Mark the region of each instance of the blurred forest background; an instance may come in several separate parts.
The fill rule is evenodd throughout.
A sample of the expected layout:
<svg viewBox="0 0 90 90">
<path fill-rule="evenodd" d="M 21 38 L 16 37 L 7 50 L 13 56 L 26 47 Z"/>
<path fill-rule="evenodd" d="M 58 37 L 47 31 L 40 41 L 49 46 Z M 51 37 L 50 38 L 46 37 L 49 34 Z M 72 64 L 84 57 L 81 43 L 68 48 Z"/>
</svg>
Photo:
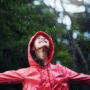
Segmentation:
<svg viewBox="0 0 90 90">
<path fill-rule="evenodd" d="M 58 63 L 66 66 L 78 72 L 81 72 L 86 74 L 90 74 L 90 0 L 0 0 L 0 72 L 3 72 L 7 70 L 15 70 L 20 68 L 24 68 L 29 66 L 28 64 L 27 51 L 28 43 L 30 39 L 35 33 L 39 31 L 43 31 L 50 35 L 52 37 L 54 44 L 55 50 L 54 54 L 53 61 L 52 63 L 56 64 Z M 22 85 L 20 84 L 16 84 L 18 85 L 0 85 L 0 90 L 22 90 Z M 90 87 L 75 83 L 71 82 L 73 83 L 70 83 L 70 90 L 90 90 Z"/>
</svg>

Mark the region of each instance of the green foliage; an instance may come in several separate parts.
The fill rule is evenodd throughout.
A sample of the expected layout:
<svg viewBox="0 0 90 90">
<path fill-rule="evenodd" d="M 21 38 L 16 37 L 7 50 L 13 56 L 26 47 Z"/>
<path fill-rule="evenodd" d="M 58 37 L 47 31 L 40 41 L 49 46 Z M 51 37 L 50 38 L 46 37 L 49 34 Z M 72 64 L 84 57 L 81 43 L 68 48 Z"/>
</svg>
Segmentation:
<svg viewBox="0 0 90 90">
<path fill-rule="evenodd" d="M 40 5 L 36 5 L 32 2 L 34 1 L 29 2 L 25 1 L 8 1 L 10 2 L 4 1 L 2 0 L 0 3 L 1 4 L 0 9 L 1 12 L 0 13 L 1 20 L 0 25 L 1 32 L 0 35 L 0 43 L 1 41 L 0 48 L 0 55 L 1 59 L 0 60 L 2 61 L 1 65 L 2 71 L 8 70 L 11 69 L 17 69 L 23 67 L 27 67 L 28 65 L 27 55 L 28 43 L 32 35 L 39 31 L 44 31 L 50 35 L 51 35 L 52 38 L 55 44 L 57 41 L 57 37 L 58 33 L 64 33 L 65 30 L 59 26 L 57 24 L 57 17 L 54 12 L 54 10 L 49 7 L 47 7 L 42 1 Z M 59 46 L 58 49 L 59 51 Z"/>
</svg>

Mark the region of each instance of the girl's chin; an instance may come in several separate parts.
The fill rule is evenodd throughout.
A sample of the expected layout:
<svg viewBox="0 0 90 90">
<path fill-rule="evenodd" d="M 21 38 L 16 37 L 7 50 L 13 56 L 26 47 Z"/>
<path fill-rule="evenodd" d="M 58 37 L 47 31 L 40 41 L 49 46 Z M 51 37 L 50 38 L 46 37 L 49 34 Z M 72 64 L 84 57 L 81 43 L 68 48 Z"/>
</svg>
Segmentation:
<svg viewBox="0 0 90 90">
<path fill-rule="evenodd" d="M 38 47 L 41 48 L 49 48 L 49 46 L 45 45 L 40 46 L 42 47 Z"/>
</svg>

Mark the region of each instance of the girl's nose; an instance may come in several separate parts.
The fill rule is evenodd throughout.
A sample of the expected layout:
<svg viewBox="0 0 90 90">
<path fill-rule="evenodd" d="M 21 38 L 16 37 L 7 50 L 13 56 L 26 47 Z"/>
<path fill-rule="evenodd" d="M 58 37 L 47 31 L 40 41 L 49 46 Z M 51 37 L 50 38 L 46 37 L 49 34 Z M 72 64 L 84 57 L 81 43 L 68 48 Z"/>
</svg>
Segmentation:
<svg viewBox="0 0 90 90">
<path fill-rule="evenodd" d="M 45 38 L 40 38 L 43 40 L 45 40 Z"/>
</svg>

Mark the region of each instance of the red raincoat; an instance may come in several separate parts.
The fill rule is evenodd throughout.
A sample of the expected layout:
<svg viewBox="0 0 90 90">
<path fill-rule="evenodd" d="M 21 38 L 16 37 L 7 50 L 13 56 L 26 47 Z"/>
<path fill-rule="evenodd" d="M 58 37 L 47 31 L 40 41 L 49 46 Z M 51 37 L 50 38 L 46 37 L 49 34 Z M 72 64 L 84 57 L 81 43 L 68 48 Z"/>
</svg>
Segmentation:
<svg viewBox="0 0 90 90">
<path fill-rule="evenodd" d="M 50 63 L 52 59 L 54 51 L 54 47 L 53 42 L 50 36 L 43 32 L 39 32 L 35 34 L 31 39 L 28 46 L 28 58 L 30 66 L 30 67 L 17 70 L 13 71 L 14 70 L 10 71 L 7 71 L 3 73 L 0 74 L 0 84 L 7 84 L 22 83 L 23 87 L 23 90 L 69 90 L 69 86 L 68 85 L 70 80 L 77 82 L 84 83 L 82 84 L 90 85 L 90 75 L 80 74 L 73 71 L 61 65 L 57 64 L 58 65 L 53 65 Z M 36 62 L 34 61 L 30 52 L 30 46 L 32 42 L 37 35 L 42 35 L 42 34 L 46 36 L 48 39 L 50 43 L 49 58 L 47 61 L 47 63 L 44 67 L 40 67 L 40 65 Z"/>
</svg>

